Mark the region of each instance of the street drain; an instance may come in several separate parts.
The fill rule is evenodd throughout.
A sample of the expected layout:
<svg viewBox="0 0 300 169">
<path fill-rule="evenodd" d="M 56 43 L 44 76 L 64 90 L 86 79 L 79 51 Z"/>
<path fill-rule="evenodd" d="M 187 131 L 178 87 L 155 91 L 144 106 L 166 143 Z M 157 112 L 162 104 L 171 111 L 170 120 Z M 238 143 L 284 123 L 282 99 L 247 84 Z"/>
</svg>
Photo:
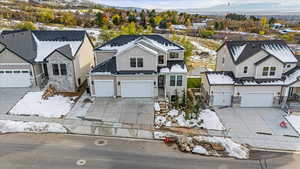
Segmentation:
<svg viewBox="0 0 300 169">
<path fill-rule="evenodd" d="M 81 159 L 76 161 L 76 165 L 80 166 L 84 166 L 86 163 L 86 161 Z"/>
<path fill-rule="evenodd" d="M 107 144 L 107 140 L 97 140 L 94 142 L 96 144 L 94 145 L 103 146 Z"/>
</svg>

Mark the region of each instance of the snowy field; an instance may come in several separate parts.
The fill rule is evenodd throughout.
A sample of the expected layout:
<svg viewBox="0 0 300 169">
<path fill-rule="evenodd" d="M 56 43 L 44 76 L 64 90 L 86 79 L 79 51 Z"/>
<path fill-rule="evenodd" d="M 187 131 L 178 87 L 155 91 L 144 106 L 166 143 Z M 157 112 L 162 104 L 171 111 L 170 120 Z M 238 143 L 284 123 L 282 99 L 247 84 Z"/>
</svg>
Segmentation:
<svg viewBox="0 0 300 169">
<path fill-rule="evenodd" d="M 215 112 L 208 109 L 201 111 L 198 117 L 194 117 L 190 119 L 186 120 L 185 117 L 185 112 L 181 112 L 177 110 L 174 109 L 170 111 L 165 115 L 157 115 L 155 118 L 155 124 L 156 128 L 163 127 L 161 126 L 172 127 L 183 127 L 194 128 L 194 127 L 198 128 L 202 128 L 214 130 L 225 130 L 225 128 L 219 119 Z M 155 106 L 157 110 L 158 109 L 156 104 Z"/>
<path fill-rule="evenodd" d="M 66 115 L 70 110 L 74 102 L 69 99 L 71 98 L 57 95 L 58 96 L 49 97 L 47 101 L 42 99 L 43 92 L 29 92 L 10 110 L 9 114 L 20 115 L 31 115 L 43 117 L 53 117 L 58 118 L 62 116 L 62 115 Z"/>
<path fill-rule="evenodd" d="M 0 120 L 0 133 L 9 133 L 22 132 L 41 133 L 67 133 L 67 131 L 61 124 L 57 123 L 38 122 L 26 122 L 18 121 L 4 120 Z"/>
</svg>

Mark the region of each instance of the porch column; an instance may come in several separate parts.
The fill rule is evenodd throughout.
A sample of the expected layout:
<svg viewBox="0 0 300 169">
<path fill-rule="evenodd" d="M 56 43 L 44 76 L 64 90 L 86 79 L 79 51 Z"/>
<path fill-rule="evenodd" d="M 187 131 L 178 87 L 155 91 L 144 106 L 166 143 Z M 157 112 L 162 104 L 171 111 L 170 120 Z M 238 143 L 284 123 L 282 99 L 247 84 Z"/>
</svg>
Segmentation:
<svg viewBox="0 0 300 169">
<path fill-rule="evenodd" d="M 281 105 L 281 108 L 284 108 L 285 104 L 286 105 L 289 93 L 290 87 L 286 87 L 284 90 L 284 93 Z"/>
</svg>

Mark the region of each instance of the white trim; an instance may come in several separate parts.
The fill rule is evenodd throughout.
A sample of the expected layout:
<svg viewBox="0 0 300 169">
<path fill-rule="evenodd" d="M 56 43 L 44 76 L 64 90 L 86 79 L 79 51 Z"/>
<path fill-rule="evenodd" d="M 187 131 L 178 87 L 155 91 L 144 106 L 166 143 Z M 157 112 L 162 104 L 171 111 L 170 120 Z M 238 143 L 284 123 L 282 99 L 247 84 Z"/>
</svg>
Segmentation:
<svg viewBox="0 0 300 169">
<path fill-rule="evenodd" d="M 0 63 L 0 65 L 32 65 L 29 63 Z"/>
</svg>

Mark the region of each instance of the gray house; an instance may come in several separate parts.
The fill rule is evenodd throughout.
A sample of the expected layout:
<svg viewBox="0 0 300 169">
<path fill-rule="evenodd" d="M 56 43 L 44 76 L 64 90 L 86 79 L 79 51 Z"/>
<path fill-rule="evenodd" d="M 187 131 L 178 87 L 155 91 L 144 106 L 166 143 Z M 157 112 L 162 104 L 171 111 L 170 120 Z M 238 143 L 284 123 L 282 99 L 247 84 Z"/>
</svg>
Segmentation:
<svg viewBox="0 0 300 169">
<path fill-rule="evenodd" d="M 110 41 L 95 49 L 96 61 L 96 67 L 90 72 L 90 85 L 92 95 L 98 97 L 150 97 L 154 98 L 158 97 L 167 98 L 174 98 L 176 91 L 179 96 L 186 90 L 186 79 L 187 69 L 183 59 L 184 53 L 184 49 L 180 46 L 158 35 L 122 35 Z"/>
<path fill-rule="evenodd" d="M 267 40 L 265 41 L 228 41 L 223 44 L 218 51 L 217 60 L 216 71 L 210 72 L 206 72 L 203 81 L 203 88 L 208 99 L 210 105 L 217 106 L 255 107 L 291 106 L 300 104 L 300 69 L 297 65 L 298 61 L 294 53 L 284 41 L 280 40 Z"/>
<path fill-rule="evenodd" d="M 93 46 L 86 32 L 84 31 L 18 31 L 2 31 L 0 38 L 0 87 L 42 87 L 47 84 L 53 84 L 59 91 L 76 91 L 79 86 L 87 79 L 87 74 L 92 66 L 94 65 Z"/>
</svg>

